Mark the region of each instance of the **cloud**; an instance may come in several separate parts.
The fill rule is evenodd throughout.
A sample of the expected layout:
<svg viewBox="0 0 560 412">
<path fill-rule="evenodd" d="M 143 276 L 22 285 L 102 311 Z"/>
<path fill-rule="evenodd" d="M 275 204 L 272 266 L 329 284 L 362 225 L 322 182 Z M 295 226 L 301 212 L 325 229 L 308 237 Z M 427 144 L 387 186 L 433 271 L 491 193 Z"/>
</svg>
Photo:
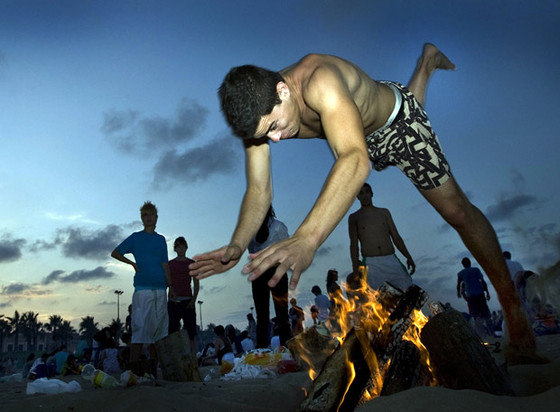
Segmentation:
<svg viewBox="0 0 560 412">
<path fill-rule="evenodd" d="M 160 116 L 142 117 L 138 111 L 130 110 L 120 111 L 114 109 L 103 114 L 103 121 L 100 130 L 118 149 L 127 153 L 143 153 L 146 149 L 152 151 L 159 148 L 167 148 L 193 139 L 206 123 L 209 110 L 190 99 L 184 98 L 179 102 L 174 118 L 165 118 Z"/>
<path fill-rule="evenodd" d="M 52 290 L 39 288 L 34 284 L 26 284 L 19 282 L 17 283 L 12 283 L 7 286 L 3 286 L 0 292 L 0 295 L 10 296 L 11 298 L 30 297 L 52 294 Z"/>
<path fill-rule="evenodd" d="M 112 272 L 108 271 L 102 267 L 98 267 L 92 270 L 79 270 L 71 272 L 68 276 L 58 276 L 57 280 L 62 283 L 77 283 L 83 281 L 88 281 L 98 279 L 108 279 L 113 277 L 116 275 Z"/>
<path fill-rule="evenodd" d="M 121 227 L 116 225 L 109 225 L 104 228 L 96 231 L 92 231 L 82 228 L 69 227 L 64 229 L 58 229 L 55 243 L 61 245 L 63 253 L 66 257 L 76 257 L 90 259 L 103 259 L 107 258 L 112 250 L 119 244 L 123 237 L 123 232 Z"/>
<path fill-rule="evenodd" d="M 46 277 L 45 277 L 41 283 L 44 285 L 50 284 L 51 283 L 59 279 L 60 275 L 61 275 L 65 272 L 61 270 L 56 270 L 52 272 Z"/>
<path fill-rule="evenodd" d="M 174 149 L 166 152 L 162 155 L 154 167 L 154 176 L 152 184 L 155 188 L 167 187 L 171 182 L 191 183 L 203 181 L 215 174 L 226 174 L 234 171 L 241 167 L 242 163 L 240 159 L 241 146 L 238 139 L 228 136 L 210 142 L 203 146 L 187 150 L 181 153 Z"/>
<path fill-rule="evenodd" d="M 0 263 L 5 262 L 9 262 L 18 260 L 22 256 L 21 249 L 26 242 L 24 239 L 14 239 L 9 235 L 3 235 L 0 241 Z"/>
<path fill-rule="evenodd" d="M 334 249 L 330 246 L 323 246 L 319 248 L 316 253 L 316 257 L 320 257 L 329 256 L 333 250 Z"/>
<path fill-rule="evenodd" d="M 486 214 L 487 218 L 493 222 L 503 221 L 512 217 L 520 210 L 527 207 L 538 204 L 537 198 L 533 196 L 522 194 L 506 197 L 504 196 L 493 205 L 490 205 L 487 209 Z"/>
</svg>

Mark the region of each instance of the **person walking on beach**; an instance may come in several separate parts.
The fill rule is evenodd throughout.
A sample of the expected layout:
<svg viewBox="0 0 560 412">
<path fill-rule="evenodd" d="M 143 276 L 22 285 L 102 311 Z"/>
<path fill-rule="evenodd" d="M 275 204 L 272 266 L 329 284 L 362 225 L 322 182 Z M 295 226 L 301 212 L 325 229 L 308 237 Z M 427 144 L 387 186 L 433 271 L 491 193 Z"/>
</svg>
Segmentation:
<svg viewBox="0 0 560 412">
<path fill-rule="evenodd" d="M 402 238 L 399 233 L 388 209 L 375 207 L 372 202 L 373 191 L 369 183 L 364 183 L 357 196 L 361 206 L 359 210 L 351 214 L 348 219 L 348 225 L 350 241 L 350 254 L 354 273 L 358 273 L 361 263 L 359 257 L 360 247 L 365 265 L 368 269 L 367 276 L 367 283 L 374 289 L 379 289 L 386 281 L 404 291 L 412 284 L 411 276 L 415 271 L 415 264 Z M 395 246 L 406 259 L 410 274 L 395 254 Z"/>
<path fill-rule="evenodd" d="M 487 285 L 479 268 L 471 267 L 471 262 L 469 258 L 465 257 L 461 262 L 464 268 L 457 274 L 457 298 L 463 297 L 467 302 L 469 313 L 474 319 L 475 323 L 475 329 L 477 333 L 481 338 L 486 336 L 493 337 L 494 331 L 491 319 L 491 315 L 486 301 L 490 300 L 490 296 Z"/>
<path fill-rule="evenodd" d="M 137 364 L 144 344 L 149 345 L 150 362 L 153 376 L 157 378 L 157 355 L 154 343 L 168 335 L 168 317 L 166 291 L 169 286 L 170 296 L 175 296 L 172 285 L 168 262 L 168 256 L 166 240 L 163 236 L 155 232 L 158 216 L 157 207 L 147 200 L 140 209 L 141 219 L 144 227 L 142 231 L 134 232 L 113 250 L 111 256 L 116 259 L 131 266 L 134 270 L 134 292 L 132 300 L 131 325 L 132 333 L 130 355 L 130 364 L 133 371 L 140 371 L 141 367 Z M 133 254 L 134 262 L 127 258 L 124 254 Z"/>
<path fill-rule="evenodd" d="M 311 265 L 315 253 L 345 215 L 373 167 L 379 171 L 391 165 L 399 167 L 434 208 L 458 233 L 464 243 L 489 276 L 498 294 L 510 332 L 508 357 L 518 362 L 537 361 L 535 340 L 508 272 L 495 231 L 482 212 L 471 203 L 453 176 L 437 137 L 423 108 L 429 78 L 436 69 L 452 70 L 456 66 L 432 44 L 425 44 L 408 87 L 395 82 L 375 81 L 356 65 L 335 55 L 309 54 L 296 63 L 278 72 L 250 65 L 235 67 L 230 70 L 219 89 L 221 108 L 235 135 L 242 138 L 245 150 L 247 186 L 237 224 L 229 244 L 218 249 L 196 256 L 191 269 L 193 275 L 202 278 L 226 271 L 236 265 L 254 235 L 272 200 L 272 187 L 269 140 L 274 142 L 294 138 L 321 138 L 326 139 L 336 159 L 316 202 L 307 216 L 292 236 L 261 251 L 242 269 L 252 282 L 271 268 L 276 267 L 275 273 L 268 283 L 274 287 L 288 270 L 292 271 L 290 286 L 294 290 L 303 272 Z"/>
<path fill-rule="evenodd" d="M 314 285 L 310 291 L 315 295 L 314 303 L 317 310 L 317 319 L 318 323 L 323 323 L 327 321 L 329 317 L 330 311 L 332 307 L 331 301 L 329 299 L 326 295 L 322 294 L 322 291 L 318 285 Z"/>
</svg>

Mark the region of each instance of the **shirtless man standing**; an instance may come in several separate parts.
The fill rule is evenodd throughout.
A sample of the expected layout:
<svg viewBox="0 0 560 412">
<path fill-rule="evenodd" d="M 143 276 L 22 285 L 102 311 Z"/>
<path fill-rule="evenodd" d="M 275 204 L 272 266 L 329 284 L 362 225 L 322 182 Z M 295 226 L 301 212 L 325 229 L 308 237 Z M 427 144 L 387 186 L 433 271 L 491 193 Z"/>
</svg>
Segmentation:
<svg viewBox="0 0 560 412">
<path fill-rule="evenodd" d="M 388 209 L 376 207 L 372 204 L 373 191 L 368 183 L 364 183 L 357 197 L 361 204 L 361 208 L 349 216 L 348 223 L 350 242 L 350 252 L 354 274 L 358 274 L 360 263 L 359 254 L 360 248 L 368 270 L 367 283 L 374 289 L 379 289 L 386 281 L 404 291 L 412 284 L 411 276 L 415 270 L 415 264 L 402 239 L 398 232 L 391 215 Z M 395 254 L 395 247 L 405 256 L 410 275 Z"/>
<path fill-rule="evenodd" d="M 237 224 L 228 246 L 193 257 L 197 262 L 191 265 L 191 274 L 199 279 L 226 271 L 237 264 L 263 219 L 272 201 L 272 190 L 269 140 L 275 142 L 292 138 L 326 138 L 336 159 L 316 202 L 306 218 L 292 236 L 249 257 L 253 260 L 242 269 L 252 281 L 274 266 L 278 266 L 269 284 L 272 288 L 287 271 L 291 270 L 290 288 L 295 288 L 303 271 L 309 267 L 317 250 L 345 215 L 370 172 L 372 162 L 376 171 L 396 164 L 415 185 L 423 196 L 458 233 L 468 249 L 489 276 L 498 294 L 510 332 L 510 346 L 517 353 L 533 356 L 535 349 L 535 340 L 508 272 L 496 234 L 487 219 L 467 198 L 451 174 L 436 136 L 422 107 L 429 78 L 436 69 L 454 69 L 454 64 L 432 44 L 426 44 L 407 88 L 397 83 L 375 81 L 353 63 L 331 55 L 309 54 L 295 64 L 277 72 L 249 65 L 232 68 L 219 89 L 222 110 L 234 133 L 244 141 L 247 185 Z"/>
</svg>

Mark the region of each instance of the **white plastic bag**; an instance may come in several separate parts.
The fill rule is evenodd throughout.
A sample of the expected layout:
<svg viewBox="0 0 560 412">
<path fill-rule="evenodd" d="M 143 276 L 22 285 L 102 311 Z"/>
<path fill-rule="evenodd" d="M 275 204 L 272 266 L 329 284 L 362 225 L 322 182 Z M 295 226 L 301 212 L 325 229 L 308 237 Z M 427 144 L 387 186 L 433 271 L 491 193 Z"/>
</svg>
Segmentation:
<svg viewBox="0 0 560 412">
<path fill-rule="evenodd" d="M 36 393 L 55 394 L 67 392 L 78 392 L 82 390 L 81 386 L 78 382 L 74 380 L 68 383 L 67 383 L 58 379 L 40 378 L 28 383 L 26 392 L 28 395 Z"/>
</svg>

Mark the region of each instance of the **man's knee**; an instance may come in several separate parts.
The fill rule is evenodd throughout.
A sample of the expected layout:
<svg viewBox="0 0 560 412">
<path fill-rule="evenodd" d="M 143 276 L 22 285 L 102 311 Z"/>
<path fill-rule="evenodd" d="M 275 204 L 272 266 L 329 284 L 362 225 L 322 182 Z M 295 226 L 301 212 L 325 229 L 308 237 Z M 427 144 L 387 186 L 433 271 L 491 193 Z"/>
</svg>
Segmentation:
<svg viewBox="0 0 560 412">
<path fill-rule="evenodd" d="M 461 228 L 466 227 L 471 224 L 473 215 L 477 210 L 468 200 L 464 200 L 459 198 L 457 201 L 453 201 L 449 202 L 440 209 L 440 213 L 443 218 L 452 226 L 457 229 Z"/>
</svg>

